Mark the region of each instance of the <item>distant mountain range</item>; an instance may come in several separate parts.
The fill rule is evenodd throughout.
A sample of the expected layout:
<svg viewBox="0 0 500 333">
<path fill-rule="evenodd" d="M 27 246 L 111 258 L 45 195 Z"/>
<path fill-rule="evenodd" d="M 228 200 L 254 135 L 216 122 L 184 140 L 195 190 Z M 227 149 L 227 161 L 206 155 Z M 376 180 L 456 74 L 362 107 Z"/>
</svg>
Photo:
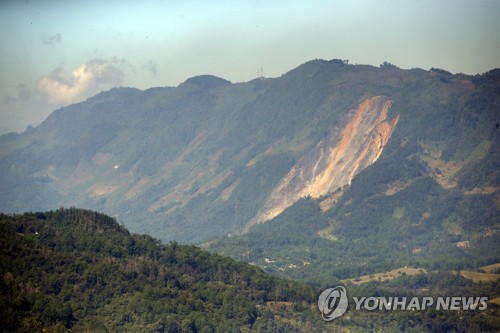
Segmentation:
<svg viewBox="0 0 500 333">
<path fill-rule="evenodd" d="M 251 232 L 255 225 L 277 217 L 305 196 L 315 201 L 326 217 L 321 234 L 324 239 L 355 238 L 388 232 L 399 233 L 402 239 L 424 230 L 432 230 L 449 236 L 452 242 L 463 249 L 483 240 L 498 239 L 500 198 L 500 69 L 474 76 L 454 75 L 443 70 L 402 70 L 388 63 L 378 67 L 348 64 L 340 60 L 314 60 L 304 64 L 278 78 L 263 78 L 244 83 L 234 83 L 209 75 L 190 78 L 177 87 L 152 88 L 144 91 L 128 88 L 111 89 L 81 103 L 58 109 L 38 126 L 20 134 L 8 134 L 0 137 L 0 210 L 7 213 L 53 209 L 62 206 L 86 207 L 115 216 L 134 232 L 148 233 L 162 239 L 198 243 L 222 236 Z M 423 239 L 421 244 L 413 244 L 411 251 L 420 252 L 428 245 Z M 405 241 L 394 239 L 402 248 Z"/>
</svg>

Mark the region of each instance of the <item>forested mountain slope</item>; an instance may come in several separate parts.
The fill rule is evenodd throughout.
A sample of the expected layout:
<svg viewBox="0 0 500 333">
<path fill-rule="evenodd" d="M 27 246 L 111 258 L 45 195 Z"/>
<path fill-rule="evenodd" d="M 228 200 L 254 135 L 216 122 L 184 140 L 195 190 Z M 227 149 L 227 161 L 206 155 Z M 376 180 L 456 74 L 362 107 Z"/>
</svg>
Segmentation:
<svg viewBox="0 0 500 333">
<path fill-rule="evenodd" d="M 268 276 L 258 268 L 202 251 L 195 247 L 172 243 L 165 245 L 150 236 L 132 235 L 112 218 L 95 212 L 71 208 L 41 213 L 28 213 L 12 216 L 0 215 L 0 332 L 230 332 L 249 331 L 263 332 L 282 331 L 322 331 L 326 327 L 315 307 L 317 292 L 308 286 Z"/>
<path fill-rule="evenodd" d="M 350 65 L 338 60 L 315 60 L 306 63 L 280 77 L 233 84 L 223 79 L 205 75 L 192 78 L 175 88 L 155 88 L 143 91 L 128 88 L 112 89 L 83 102 L 57 110 L 40 125 L 21 134 L 10 134 L 0 137 L 0 212 L 53 209 L 62 205 L 91 208 L 115 216 L 133 231 L 150 233 L 164 240 L 199 242 L 218 236 L 248 231 L 255 224 L 276 216 L 303 196 L 324 197 L 323 210 L 333 209 L 330 222 L 335 228 L 335 237 L 369 234 L 385 225 L 425 228 L 441 225 L 460 242 L 469 229 L 497 236 L 499 199 L 500 71 L 496 70 L 477 76 L 453 75 L 443 70 L 403 70 L 386 63 L 381 66 Z"/>
<path fill-rule="evenodd" d="M 368 331 L 395 332 L 405 331 L 416 332 L 497 332 L 500 327 L 498 304 L 498 283 L 493 281 L 474 283 L 450 272 L 419 273 L 413 276 L 400 275 L 391 281 L 375 281 L 358 286 L 348 282 L 342 283 L 331 276 L 327 286 L 346 285 L 350 307 L 345 315 L 330 322 L 324 321 L 316 303 L 321 290 L 296 282 L 284 280 L 267 275 L 259 268 L 174 242 L 167 245 L 149 236 L 132 234 L 110 217 L 92 211 L 70 208 L 53 211 L 0 216 L 0 332 L 249 332 L 364 332 Z M 491 301 L 483 311 L 356 311 L 352 297 L 389 296 L 395 295 L 416 296 L 434 296 L 451 295 L 488 297 Z M 301 200 L 297 205 L 309 205 Z"/>
</svg>

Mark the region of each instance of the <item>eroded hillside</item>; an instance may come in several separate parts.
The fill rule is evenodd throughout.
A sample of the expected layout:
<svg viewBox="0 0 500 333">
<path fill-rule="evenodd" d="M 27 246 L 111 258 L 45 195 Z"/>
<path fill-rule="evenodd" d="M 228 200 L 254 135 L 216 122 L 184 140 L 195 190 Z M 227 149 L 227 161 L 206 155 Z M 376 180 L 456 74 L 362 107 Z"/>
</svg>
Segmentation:
<svg viewBox="0 0 500 333">
<path fill-rule="evenodd" d="M 500 69 L 476 76 L 454 75 L 444 71 L 351 65 L 336 59 L 310 61 L 277 78 L 256 79 L 245 83 L 232 83 L 220 78 L 204 75 L 187 80 L 177 87 L 166 87 L 144 90 L 121 88 L 99 94 L 84 102 L 59 109 L 38 126 L 19 134 L 13 133 L 0 137 L 0 211 L 11 213 L 15 212 L 48 210 L 63 206 L 77 206 L 101 211 L 116 217 L 134 232 L 149 233 L 166 241 L 201 242 L 223 235 L 237 234 L 254 223 L 272 218 L 302 197 L 323 198 L 321 209 L 328 212 L 345 208 L 350 210 L 335 216 L 340 222 L 331 238 L 364 221 L 362 211 L 374 206 L 358 204 L 366 198 L 382 195 L 392 202 L 430 176 L 428 185 L 439 184 L 437 197 L 462 194 L 479 202 L 475 206 L 488 213 L 480 221 L 490 225 L 497 213 L 487 201 L 500 186 L 498 168 L 500 85 Z M 443 219 L 459 224 L 467 224 L 469 214 L 453 203 L 443 203 L 443 216 L 430 209 L 430 202 L 419 209 L 421 201 L 413 193 L 405 206 L 405 215 L 396 221 Z M 401 216 L 387 211 L 384 216 Z"/>
<path fill-rule="evenodd" d="M 334 191 L 339 191 L 351 182 L 354 176 L 370 165 L 377 161 L 392 134 L 399 119 L 399 115 L 392 119 L 388 119 L 388 112 L 392 105 L 392 101 L 388 98 L 383 96 L 377 96 L 365 100 L 349 113 L 345 124 L 342 128 L 334 127 L 330 132 L 327 137 L 322 140 L 311 150 L 302 156 L 281 181 L 268 198 L 263 208 L 256 217 L 249 222 L 245 229 L 246 232 L 251 225 L 272 219 L 301 198 L 309 196 L 318 198 Z"/>
</svg>

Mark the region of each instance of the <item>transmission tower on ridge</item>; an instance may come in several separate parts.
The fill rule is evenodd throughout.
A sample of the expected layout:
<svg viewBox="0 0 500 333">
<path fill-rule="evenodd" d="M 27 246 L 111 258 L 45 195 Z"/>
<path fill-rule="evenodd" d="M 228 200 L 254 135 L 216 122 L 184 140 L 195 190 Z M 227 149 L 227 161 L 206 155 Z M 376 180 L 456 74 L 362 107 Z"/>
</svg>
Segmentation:
<svg viewBox="0 0 500 333">
<path fill-rule="evenodd" d="M 258 79 L 264 79 L 264 72 L 262 67 L 258 69 Z"/>
</svg>

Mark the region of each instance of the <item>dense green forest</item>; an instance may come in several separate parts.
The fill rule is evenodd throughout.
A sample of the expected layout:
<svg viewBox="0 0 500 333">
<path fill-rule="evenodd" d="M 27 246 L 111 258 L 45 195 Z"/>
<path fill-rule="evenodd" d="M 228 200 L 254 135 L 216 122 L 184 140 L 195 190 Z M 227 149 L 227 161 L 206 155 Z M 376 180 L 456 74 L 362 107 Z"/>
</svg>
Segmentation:
<svg viewBox="0 0 500 333">
<path fill-rule="evenodd" d="M 289 332 L 299 330 L 321 331 L 324 327 L 313 308 L 317 291 L 305 285 L 272 277 L 262 272 L 259 268 L 202 251 L 195 247 L 172 243 L 165 245 L 149 236 L 132 234 L 110 217 L 90 211 L 75 209 L 60 209 L 56 211 L 11 216 L 1 215 L 0 282 L 0 331 L 7 332 L 225 332 L 251 331 L 264 332 L 270 331 Z"/>
<path fill-rule="evenodd" d="M 165 244 L 149 236 L 131 234 L 111 217 L 91 211 L 72 208 L 47 212 L 27 213 L 20 215 L 0 215 L 0 332 L 267 332 L 322 332 L 334 330 L 341 332 L 444 332 L 493 332 L 500 329 L 498 305 L 491 303 L 484 312 L 428 311 L 415 313 L 406 311 L 372 312 L 351 310 L 333 322 L 324 322 L 316 306 L 317 297 L 322 290 L 300 283 L 271 276 L 256 267 L 203 251 L 196 247 L 175 243 Z M 451 273 L 437 273 L 402 276 L 390 281 L 376 281 L 359 285 L 345 283 L 351 302 L 353 296 L 444 295 L 499 296 L 498 282 L 477 284 Z M 342 284 L 332 277 L 330 286 Z"/>
<path fill-rule="evenodd" d="M 254 226 L 248 234 L 217 239 L 210 243 L 210 250 L 241 260 L 254 263 L 271 273 L 323 287 L 330 285 L 335 281 L 372 273 L 380 272 L 404 266 L 423 268 L 431 270 L 474 270 L 481 266 L 500 262 L 500 239 L 492 235 L 484 235 L 484 231 L 494 226 L 469 226 L 469 230 L 461 235 L 450 234 L 446 224 L 435 221 L 424 223 L 394 223 L 389 219 L 383 220 L 383 217 L 392 216 L 401 202 L 393 201 L 396 205 L 392 206 L 382 196 L 377 199 L 383 202 L 377 204 L 375 198 L 370 199 L 375 203 L 364 204 L 373 209 L 363 209 L 363 203 L 358 208 L 360 224 L 340 225 L 336 219 L 336 208 L 323 212 L 319 206 L 319 200 L 308 198 L 302 199 L 269 222 Z M 461 209 L 479 210 L 484 207 L 480 205 L 473 207 L 474 201 L 462 203 Z M 427 190 L 427 194 L 432 201 L 432 193 L 429 189 L 429 184 L 423 183 L 424 189 L 417 185 L 417 189 L 422 191 Z M 464 239 L 469 239 L 467 247 L 459 247 L 456 243 Z M 436 200 L 435 205 L 442 208 L 445 204 Z M 345 234 L 337 230 L 344 226 Z M 348 194 L 346 200 L 352 201 Z M 378 218 L 382 219 L 380 223 L 376 223 Z M 406 191 L 412 191 L 411 187 Z M 418 207 L 412 206 L 418 211 Z"/>
<path fill-rule="evenodd" d="M 470 247 L 464 248 L 456 246 L 457 236 L 450 235 L 441 224 L 431 227 L 408 226 L 404 224 L 389 225 L 380 230 L 366 231 L 377 217 L 375 213 L 365 216 L 366 225 L 354 226 L 359 231 L 344 235 L 337 233 L 335 221 L 332 217 L 336 210 L 324 212 L 319 207 L 320 200 L 306 198 L 299 201 L 269 222 L 255 226 L 245 235 L 226 237 L 209 243 L 210 250 L 258 265 L 271 274 L 304 282 L 322 288 L 345 284 L 350 297 L 375 296 L 432 296 L 457 295 L 474 296 L 481 295 L 498 300 L 500 293 L 500 274 L 481 281 L 475 281 L 465 278 L 457 272 L 464 270 L 483 272 L 479 267 L 500 262 L 500 240 L 496 237 L 481 237 L 476 235 L 469 243 Z M 351 312 L 346 316 L 336 319 L 336 324 L 350 328 L 359 326 L 368 331 L 399 332 L 493 332 L 500 329 L 498 303 L 491 303 L 487 313 L 426 311 L 417 313 L 401 311 L 380 313 L 370 312 Z M 396 278 L 377 279 L 376 276 L 388 276 L 382 272 L 398 270 Z M 363 275 L 370 275 L 370 282 L 352 284 Z M 405 267 L 418 268 L 419 273 L 408 275 Z"/>
</svg>

